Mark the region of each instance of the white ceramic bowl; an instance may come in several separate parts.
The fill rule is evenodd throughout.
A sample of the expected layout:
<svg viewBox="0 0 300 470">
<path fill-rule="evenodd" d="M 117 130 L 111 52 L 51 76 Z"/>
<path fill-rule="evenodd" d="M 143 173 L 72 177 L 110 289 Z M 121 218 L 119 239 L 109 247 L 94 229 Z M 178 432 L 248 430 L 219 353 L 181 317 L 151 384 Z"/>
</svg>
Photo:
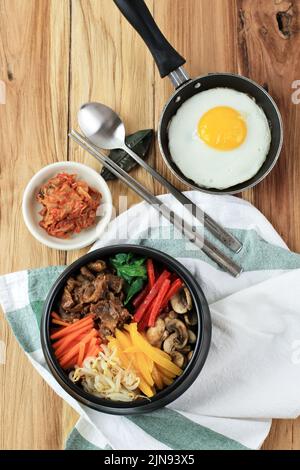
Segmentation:
<svg viewBox="0 0 300 470">
<path fill-rule="evenodd" d="M 112 200 L 111 193 L 104 179 L 93 169 L 81 163 L 65 161 L 67 162 L 59 162 L 51 164 L 43 168 L 36 173 L 29 182 L 23 194 L 22 210 L 25 223 L 32 235 L 41 243 L 51 248 L 62 250 L 72 250 L 84 248 L 97 240 L 101 235 L 111 219 L 112 213 Z M 38 212 L 42 210 L 42 205 L 36 201 L 36 195 L 40 187 L 52 177 L 63 172 L 71 174 L 76 174 L 78 178 L 87 182 L 92 187 L 99 191 L 102 195 L 102 199 L 97 212 L 96 224 L 90 228 L 82 230 L 79 234 L 74 234 L 68 239 L 62 239 L 50 236 L 39 224 L 41 217 Z"/>
</svg>

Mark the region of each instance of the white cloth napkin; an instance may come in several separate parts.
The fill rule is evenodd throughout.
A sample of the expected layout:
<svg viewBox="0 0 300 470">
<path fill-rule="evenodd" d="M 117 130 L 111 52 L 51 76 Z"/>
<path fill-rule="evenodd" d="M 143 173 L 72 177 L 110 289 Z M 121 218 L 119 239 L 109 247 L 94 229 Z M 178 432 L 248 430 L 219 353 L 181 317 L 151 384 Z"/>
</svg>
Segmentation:
<svg viewBox="0 0 300 470">
<path fill-rule="evenodd" d="M 211 196 L 196 192 L 188 192 L 188 196 L 214 218 L 227 227 L 243 241 L 243 250 L 233 258 L 244 267 L 244 273 L 236 279 L 221 270 L 201 252 L 179 236 L 164 221 L 157 217 L 155 210 L 145 203 L 139 204 L 112 221 L 107 231 L 92 249 L 119 243 L 136 243 L 154 247 L 175 256 L 188 268 L 197 279 L 209 301 L 213 323 L 211 348 L 204 368 L 192 386 L 166 409 L 138 417 L 121 417 L 102 414 L 77 403 L 59 386 L 48 370 L 40 347 L 38 327 L 43 301 L 52 283 L 63 268 L 55 267 L 9 274 L 0 278 L 0 302 L 17 338 L 34 366 L 56 392 L 80 413 L 81 418 L 68 440 L 66 448 L 163 449 L 248 448 L 259 448 L 268 434 L 272 418 L 296 418 L 300 413 L 300 256 L 289 251 L 283 241 L 262 214 L 247 202 L 232 196 Z M 160 198 L 176 211 L 180 211 L 179 205 L 169 194 Z"/>
<path fill-rule="evenodd" d="M 251 269 L 235 279 L 203 260 L 199 260 L 195 253 L 182 252 L 184 241 L 176 246 L 176 241 L 143 242 L 173 253 L 179 252 L 178 259 L 190 269 L 201 285 L 210 303 L 213 326 L 211 349 L 205 367 L 192 387 L 168 407 L 183 414 L 194 421 L 252 448 L 259 448 L 269 431 L 272 418 L 296 418 L 300 413 L 300 268 L 300 258 L 297 254 L 290 258 L 290 263 L 282 259 L 289 254 L 277 246 L 286 249 L 286 245 L 263 215 L 249 203 L 232 196 L 208 196 L 198 192 L 188 192 L 187 195 L 210 215 L 227 227 L 233 228 L 236 235 L 241 237 L 244 242 L 243 252 L 235 258 L 252 264 Z M 112 223 L 121 228 L 127 219 L 129 225 L 130 241 L 141 239 L 155 213 L 147 204 L 141 203 Z M 170 195 L 160 198 L 179 212 L 179 205 Z M 92 249 L 104 246 L 110 236 L 108 232 L 105 239 L 97 242 Z M 252 242 L 253 249 L 245 252 Z M 261 258 L 261 250 L 266 251 Z"/>
</svg>

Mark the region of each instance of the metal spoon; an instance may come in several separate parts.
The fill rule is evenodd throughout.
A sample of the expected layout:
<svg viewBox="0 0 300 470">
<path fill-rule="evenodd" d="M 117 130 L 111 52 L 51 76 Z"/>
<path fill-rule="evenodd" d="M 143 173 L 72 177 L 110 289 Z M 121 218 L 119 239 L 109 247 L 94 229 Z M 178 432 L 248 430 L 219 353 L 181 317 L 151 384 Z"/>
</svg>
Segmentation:
<svg viewBox="0 0 300 470">
<path fill-rule="evenodd" d="M 207 214 L 198 207 L 186 196 L 178 190 L 166 179 L 128 147 L 125 142 L 125 127 L 119 116 L 110 108 L 100 103 L 94 102 L 83 104 L 78 113 L 78 121 L 81 129 L 85 136 L 95 145 L 100 148 L 110 150 L 118 148 L 124 150 L 159 182 L 198 220 L 217 238 L 227 247 L 236 253 L 240 251 L 242 247 L 241 242 L 235 237 L 221 226 Z"/>
<path fill-rule="evenodd" d="M 93 156 L 123 182 L 139 195 L 172 224 L 189 240 L 193 243 L 221 267 L 235 277 L 239 276 L 243 270 L 240 266 L 227 256 L 212 243 L 205 239 L 198 232 L 194 232 L 193 228 L 167 206 L 161 202 L 158 198 L 146 190 L 144 186 L 121 168 L 114 161 L 104 154 L 85 137 L 74 130 L 68 135 L 83 148 Z"/>
</svg>

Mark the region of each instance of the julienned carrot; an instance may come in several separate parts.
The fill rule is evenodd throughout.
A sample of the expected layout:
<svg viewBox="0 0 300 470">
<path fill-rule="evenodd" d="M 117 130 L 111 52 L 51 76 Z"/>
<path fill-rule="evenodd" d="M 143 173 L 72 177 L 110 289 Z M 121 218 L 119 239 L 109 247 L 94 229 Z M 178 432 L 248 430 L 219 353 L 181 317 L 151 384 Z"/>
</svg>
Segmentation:
<svg viewBox="0 0 300 470">
<path fill-rule="evenodd" d="M 74 355 L 72 359 L 66 364 L 62 367 L 67 370 L 68 369 L 74 368 L 75 364 L 76 366 L 77 360 L 77 355 Z"/>
<path fill-rule="evenodd" d="M 155 322 L 157 317 L 159 313 L 164 299 L 170 287 L 170 281 L 169 279 L 165 279 L 155 299 L 151 308 L 151 312 L 149 318 L 148 326 L 151 327 L 155 325 Z"/>
<path fill-rule="evenodd" d="M 55 356 L 59 359 L 64 356 L 67 352 L 77 344 L 79 344 L 91 330 L 89 330 L 84 333 L 84 334 L 77 338 L 73 339 L 73 340 L 62 345 L 54 351 Z"/>
<path fill-rule="evenodd" d="M 61 320 L 55 319 L 53 319 L 52 322 L 54 324 L 56 324 L 66 327 L 70 326 L 70 324 Z"/>
<path fill-rule="evenodd" d="M 97 357 L 100 350 L 100 347 L 97 345 L 96 344 L 93 348 L 93 349 L 90 350 L 89 354 L 90 355 L 85 357 Z"/>
<path fill-rule="evenodd" d="M 140 305 L 147 295 L 149 293 L 150 289 L 149 282 L 144 289 L 136 296 L 132 302 L 133 305 L 136 309 Z"/>
<path fill-rule="evenodd" d="M 81 366 L 84 358 L 84 356 L 86 345 L 84 343 L 80 342 L 79 345 L 78 363 L 78 366 Z"/>
<path fill-rule="evenodd" d="M 136 311 L 133 318 L 135 322 L 139 322 L 141 320 L 149 305 L 156 296 L 158 293 L 165 279 L 167 279 L 170 277 L 170 273 L 168 271 L 164 270 L 162 274 L 159 277 L 152 288 L 149 293 L 141 304 Z"/>
<path fill-rule="evenodd" d="M 163 301 L 163 305 L 162 303 L 161 309 L 164 309 L 168 304 L 168 303 L 173 296 L 182 288 L 183 284 L 182 280 L 178 278 L 171 284 L 171 285 L 168 292 L 167 293 L 164 300 Z"/>
<path fill-rule="evenodd" d="M 83 331 L 79 336 L 75 336 L 75 338 L 63 338 L 64 341 L 57 343 L 52 344 L 52 346 L 55 352 L 59 350 L 66 348 L 64 347 L 68 347 L 73 343 L 78 342 L 92 329 L 90 329 Z"/>
<path fill-rule="evenodd" d="M 61 362 L 61 361 L 59 358 L 58 360 L 60 364 L 64 369 L 68 369 L 69 368 L 74 367 L 77 362 L 78 357 L 78 353 L 74 353 L 70 359 L 69 358 L 68 362 L 62 365 Z"/>
<path fill-rule="evenodd" d="M 84 355 L 84 359 L 83 360 L 88 357 L 92 356 L 92 352 L 95 348 L 95 347 L 99 348 L 99 345 L 96 344 L 96 341 L 93 341 L 97 338 L 92 338 L 88 344 L 86 346 L 86 351 Z"/>
<path fill-rule="evenodd" d="M 51 317 L 57 319 L 57 320 L 61 320 L 61 318 L 57 313 L 53 311 L 52 313 L 51 311 Z"/>
<path fill-rule="evenodd" d="M 61 345 L 60 346 L 60 347 L 55 350 L 55 356 L 58 358 L 62 357 L 62 356 L 69 351 L 72 347 L 81 342 L 81 340 L 92 330 L 90 329 L 86 331 L 85 330 L 84 334 L 74 338 L 73 339 L 72 341 L 67 341 Z"/>
<path fill-rule="evenodd" d="M 62 345 L 61 347 L 56 350 L 55 351 L 55 355 L 59 360 L 72 348 L 77 344 L 79 344 L 81 341 L 86 335 L 90 330 L 89 329 L 86 333 L 77 337 L 70 342 L 66 342 L 68 343 Z M 96 343 L 97 345 L 101 344 L 100 338 L 97 338 Z"/>
<path fill-rule="evenodd" d="M 61 329 L 57 332 L 51 335 L 50 339 L 57 339 L 62 337 L 68 334 L 72 331 L 72 332 L 75 331 L 80 328 L 87 323 L 93 322 L 94 315 L 90 315 L 86 317 L 85 317 L 82 319 L 77 321 L 71 325 L 67 327 Z"/>
<path fill-rule="evenodd" d="M 79 337 L 83 334 L 85 334 L 90 331 L 93 327 L 93 323 L 86 323 L 88 324 L 82 326 L 82 328 L 78 329 L 75 331 L 70 332 L 69 334 L 61 338 L 53 344 L 54 349 L 55 349 Z"/>
<path fill-rule="evenodd" d="M 81 342 L 79 341 L 72 341 L 72 342 L 67 344 L 67 345 L 60 349 L 56 351 L 55 350 L 55 355 L 58 360 L 60 360 L 69 350 L 75 346 L 77 346 L 75 345 Z"/>
<path fill-rule="evenodd" d="M 150 258 L 148 258 L 146 264 L 147 268 L 148 280 L 150 287 L 150 289 L 154 286 L 155 282 L 155 273 L 154 269 L 153 260 Z"/>
<path fill-rule="evenodd" d="M 67 364 L 70 359 L 72 359 L 73 356 L 78 353 L 79 349 L 79 344 L 78 342 L 75 346 L 70 349 L 67 353 L 62 356 L 60 360 L 60 364 L 62 367 L 66 364 Z M 92 338 L 97 335 L 97 331 L 98 330 L 94 329 L 84 337 L 81 341 L 81 342 L 85 344 L 89 342 L 91 339 Z"/>
<path fill-rule="evenodd" d="M 79 324 L 75 328 L 75 324 L 73 329 L 69 329 L 69 327 L 63 327 L 59 330 L 57 330 L 49 337 L 53 340 L 60 340 L 65 337 L 66 337 L 75 332 L 83 329 L 84 328 L 92 328 L 93 326 L 93 320 L 89 319 L 89 320 Z"/>
<path fill-rule="evenodd" d="M 75 365 L 82 366 L 82 364 L 85 358 L 89 356 L 97 356 L 100 350 L 101 350 L 100 346 L 96 343 L 97 344 L 93 344 L 93 348 L 88 355 L 86 354 L 84 354 L 84 356 L 81 362 L 79 362 L 79 356 L 76 354 L 74 354 L 67 364 L 64 364 L 63 368 L 66 369 L 68 369 L 74 367 Z"/>
</svg>

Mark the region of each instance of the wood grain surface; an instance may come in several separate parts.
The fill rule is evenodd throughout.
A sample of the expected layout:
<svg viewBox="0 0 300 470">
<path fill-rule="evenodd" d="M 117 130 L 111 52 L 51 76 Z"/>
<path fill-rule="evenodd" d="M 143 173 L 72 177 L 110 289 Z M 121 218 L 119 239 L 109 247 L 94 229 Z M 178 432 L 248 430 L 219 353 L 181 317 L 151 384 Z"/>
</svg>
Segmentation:
<svg viewBox="0 0 300 470">
<path fill-rule="evenodd" d="M 68 159 L 84 162 L 97 168 L 95 162 L 67 139 L 68 128 L 77 126 L 76 114 L 80 105 L 87 100 L 102 101 L 116 109 L 125 121 L 128 132 L 144 128 L 156 128 L 161 109 L 172 91 L 169 81 L 160 79 L 150 55 L 141 40 L 121 16 L 111 0 L 0 0 L 0 79 L 6 84 L 6 105 L 0 104 L 1 200 L 0 217 L 1 274 L 23 269 L 71 262 L 87 250 L 67 254 L 43 247 L 26 231 L 21 214 L 22 193 L 30 177 L 43 166 L 51 162 Z M 192 76 L 214 71 L 227 71 L 241 73 L 263 84 L 277 101 L 283 116 L 285 132 L 284 148 L 278 164 L 263 183 L 242 195 L 265 213 L 292 250 L 300 250 L 300 170 L 299 145 L 300 107 L 292 102 L 293 82 L 300 79 L 300 25 L 299 0 L 150 0 L 146 2 L 168 39 L 187 59 L 187 68 Z M 1 315 L 0 320 L 0 338 L 7 346 L 7 362 L 0 366 L 0 449 L 60 449 L 77 416 L 42 380 L 29 364 Z M 275 420 L 263 449 L 300 449 L 299 420 Z M 150 161 L 179 188 L 185 189 L 169 172 L 162 162 L 157 146 L 153 146 Z M 109 184 L 116 204 L 120 194 L 128 196 L 130 206 L 139 200 L 119 182 Z M 157 194 L 163 189 L 140 169 L 132 173 Z"/>
</svg>

